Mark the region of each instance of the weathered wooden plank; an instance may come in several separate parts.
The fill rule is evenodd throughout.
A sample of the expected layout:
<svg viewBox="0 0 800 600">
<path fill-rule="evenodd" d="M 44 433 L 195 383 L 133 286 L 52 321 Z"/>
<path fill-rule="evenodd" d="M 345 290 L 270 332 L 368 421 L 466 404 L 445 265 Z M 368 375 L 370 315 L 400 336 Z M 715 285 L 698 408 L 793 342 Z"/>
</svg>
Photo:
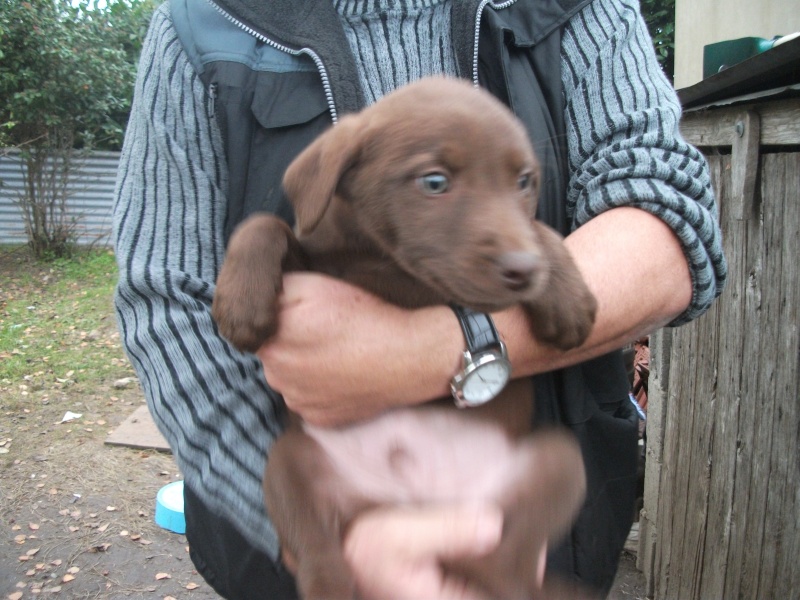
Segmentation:
<svg viewBox="0 0 800 600">
<path fill-rule="evenodd" d="M 765 291 L 765 303 L 772 308 L 776 324 L 775 337 L 769 347 L 763 347 L 765 359 L 771 358 L 775 366 L 774 376 L 771 382 L 774 391 L 768 400 L 775 404 L 770 434 L 769 479 L 766 502 L 764 542 L 761 565 L 759 587 L 759 597 L 786 597 L 798 591 L 786 587 L 787 573 L 781 569 L 787 546 L 791 546 L 791 538 L 797 534 L 798 516 L 793 510 L 794 490 L 800 482 L 796 475 L 796 430 L 797 397 L 796 393 L 797 381 L 796 361 L 785 359 L 798 355 L 797 306 L 798 272 L 797 268 L 798 248 L 797 240 L 800 235 L 800 212 L 798 206 L 800 155 L 779 154 L 766 157 L 764 165 L 765 193 L 772 206 L 766 210 L 774 215 L 772 219 L 765 219 L 765 227 L 771 227 L 774 231 L 771 242 L 776 260 L 780 257 L 780 267 L 776 264 L 770 286 Z"/>
<path fill-rule="evenodd" d="M 732 149 L 731 174 L 731 188 L 729 196 L 730 212 L 735 220 L 747 219 L 753 216 L 759 167 L 760 131 L 760 116 L 755 110 L 742 111 L 737 116 L 737 135 L 733 138 Z"/>
<path fill-rule="evenodd" d="M 640 542 L 637 557 L 637 566 L 646 576 L 646 596 L 653 597 L 657 577 L 656 566 L 656 554 L 658 550 L 659 500 L 662 496 L 662 472 L 664 468 L 663 444 L 666 416 L 666 396 L 670 367 L 672 340 L 672 328 L 663 328 L 650 336 L 650 373 L 648 387 L 647 438 L 646 453 L 643 510 L 640 514 Z"/>
<path fill-rule="evenodd" d="M 713 463 L 712 449 L 713 445 L 715 416 L 719 408 L 719 398 L 715 395 L 718 339 L 718 306 L 693 323 L 697 334 L 697 351 L 693 357 L 695 373 L 693 412 L 693 426 L 691 439 L 689 468 L 691 472 L 685 493 L 687 497 L 687 509 L 686 528 L 683 538 L 684 550 L 681 555 L 681 585 L 678 590 L 679 598 L 698 598 L 703 576 L 704 553 L 716 551 L 706 545 L 706 525 L 709 514 L 709 500 Z"/>
<path fill-rule="evenodd" d="M 666 597 L 682 597 L 686 595 L 685 587 L 691 584 L 691 569 L 686 566 L 698 557 L 699 543 L 693 528 L 698 512 L 702 510 L 705 482 L 698 479 L 696 469 L 692 468 L 699 454 L 697 448 L 702 445 L 707 427 L 706 407 L 701 383 L 703 376 L 698 366 L 699 349 L 704 333 L 699 323 L 695 322 L 673 331 L 673 350 L 671 359 L 669 404 L 664 442 L 665 463 L 672 471 L 659 510 L 664 512 L 665 522 L 669 524 L 669 535 L 664 538 L 666 563 L 662 576 Z"/>
<path fill-rule="evenodd" d="M 786 597 L 797 593 L 800 585 L 792 585 L 792 578 L 789 574 L 794 573 L 795 578 L 800 578 L 800 566 L 797 558 L 800 554 L 800 505 L 796 503 L 800 486 L 800 267 L 796 260 L 800 255 L 800 176 L 800 153 L 786 156 L 785 179 L 784 230 L 782 238 L 782 253 L 785 258 L 784 279 L 785 296 L 782 300 L 780 321 L 784 324 L 778 352 L 778 359 L 785 369 L 785 385 L 780 390 L 782 420 L 773 435 L 782 441 L 777 454 L 785 468 L 785 492 L 783 496 L 783 513 L 781 520 L 783 527 L 782 543 L 777 563 L 777 572 L 783 574 L 780 579 L 782 586 L 775 591 Z"/>
<path fill-rule="evenodd" d="M 672 332 L 672 345 L 670 359 L 670 367 L 664 424 L 663 457 L 661 495 L 658 500 L 657 521 L 657 529 L 659 533 L 659 542 L 656 552 L 655 590 L 664 590 L 667 595 L 679 576 L 679 561 L 672 562 L 675 556 L 680 556 L 681 547 L 681 533 L 686 515 L 686 498 L 680 491 L 685 488 L 685 480 L 689 477 L 686 469 L 681 467 L 688 462 L 688 449 L 686 444 L 681 445 L 680 426 L 685 423 L 687 428 L 691 427 L 691 420 L 685 416 L 684 389 L 683 381 L 677 378 L 682 374 L 690 373 L 689 358 L 694 353 L 694 336 L 690 335 L 691 324 Z"/>
<path fill-rule="evenodd" d="M 748 485 L 746 511 L 740 516 L 744 522 L 744 542 L 741 567 L 736 575 L 739 579 L 740 598 L 764 598 L 760 588 L 764 580 L 765 532 L 767 524 L 767 497 L 770 480 L 770 461 L 776 389 L 775 383 L 776 369 L 774 351 L 775 339 L 782 324 L 778 322 L 778 314 L 771 292 L 782 267 L 782 258 L 780 252 L 780 222 L 783 218 L 782 203 L 770 192 L 772 183 L 769 177 L 762 177 L 762 217 L 763 225 L 756 263 L 751 274 L 751 283 L 747 291 L 747 313 L 754 321 L 752 327 L 758 329 L 758 340 L 746 337 L 745 356 L 746 376 L 743 382 L 743 402 L 753 406 L 752 420 L 748 434 L 752 431 L 752 441 L 749 446 L 750 478 Z M 749 327 L 744 335 L 749 336 Z"/>
<path fill-rule="evenodd" d="M 800 145 L 800 104 L 794 99 L 725 108 L 719 108 L 685 113 L 682 118 L 680 128 L 682 134 L 686 140 L 695 145 L 703 147 L 730 147 L 738 135 L 736 130 L 739 113 L 743 110 L 756 110 L 761 116 L 761 143 L 765 145 Z"/>
<path fill-rule="evenodd" d="M 650 375 L 647 388 L 648 403 L 647 412 L 647 438 L 644 483 L 644 496 L 643 507 L 639 514 L 639 548 L 636 554 L 636 567 L 645 574 L 646 595 L 652 597 L 655 586 L 654 570 L 658 532 L 657 522 L 658 516 L 658 500 L 661 496 L 661 471 L 663 464 L 663 440 L 665 413 L 664 397 L 669 370 L 670 350 L 672 343 L 672 328 L 663 328 L 650 335 Z"/>
<path fill-rule="evenodd" d="M 707 552 L 704 554 L 702 568 L 704 576 L 697 597 L 702 598 L 723 598 L 731 532 L 729 525 L 733 501 L 733 483 L 736 477 L 737 432 L 739 425 L 740 388 L 742 371 L 743 339 L 741 334 L 744 323 L 743 289 L 747 281 L 746 260 L 729 261 L 728 285 L 716 305 L 719 312 L 719 326 L 717 364 L 716 406 L 712 452 L 712 478 L 710 486 L 708 519 L 705 528 Z M 721 206 L 721 221 L 724 230 L 723 243 L 724 252 L 729 258 L 737 255 L 746 245 L 747 225 L 732 217 L 728 205 Z M 714 156 L 709 159 L 714 186 L 719 197 L 726 197 L 730 188 L 730 156 Z"/>
<path fill-rule="evenodd" d="M 753 449 L 756 443 L 753 427 L 759 407 L 754 397 L 757 386 L 755 375 L 758 357 L 755 353 L 761 338 L 760 311 L 754 309 L 754 298 L 760 290 L 757 285 L 761 261 L 760 254 L 762 230 L 760 217 L 752 219 L 743 227 L 730 217 L 722 223 L 726 231 L 736 232 L 737 239 L 727 252 L 729 267 L 734 276 L 728 287 L 730 292 L 729 301 L 737 304 L 734 308 L 741 314 L 739 322 L 731 324 L 733 336 L 738 336 L 739 342 L 730 348 L 730 372 L 740 372 L 727 391 L 737 410 L 730 420 L 736 419 L 737 427 L 729 432 L 736 449 L 731 457 L 733 473 L 730 481 L 720 483 L 728 486 L 731 495 L 728 518 L 727 531 L 729 545 L 720 547 L 719 552 L 724 556 L 726 569 L 715 578 L 712 597 L 729 598 L 740 598 L 741 576 L 748 542 L 746 528 L 750 495 Z"/>
<path fill-rule="evenodd" d="M 759 406 L 757 424 L 755 451 L 756 468 L 754 472 L 761 476 L 753 483 L 759 487 L 755 496 L 764 504 L 753 504 L 748 520 L 752 525 L 753 534 L 759 536 L 761 541 L 758 554 L 755 549 L 750 556 L 753 563 L 749 566 L 758 585 L 754 589 L 756 598 L 773 598 L 776 549 L 773 543 L 776 533 L 773 524 L 775 516 L 772 512 L 770 497 L 783 494 L 783 483 L 775 478 L 774 465 L 771 459 L 775 445 L 781 443 L 772 436 L 782 399 L 778 397 L 778 381 L 782 374 L 776 351 L 776 344 L 783 326 L 780 320 L 780 291 L 784 266 L 784 258 L 781 251 L 781 238 L 783 233 L 784 207 L 783 182 L 775 177 L 786 175 L 775 169 L 776 155 L 765 156 L 763 164 L 762 207 L 763 225 L 761 309 L 764 334 L 757 349 L 759 368 L 758 394 L 754 399 Z M 757 544 L 758 538 L 750 537 L 751 543 Z"/>
</svg>

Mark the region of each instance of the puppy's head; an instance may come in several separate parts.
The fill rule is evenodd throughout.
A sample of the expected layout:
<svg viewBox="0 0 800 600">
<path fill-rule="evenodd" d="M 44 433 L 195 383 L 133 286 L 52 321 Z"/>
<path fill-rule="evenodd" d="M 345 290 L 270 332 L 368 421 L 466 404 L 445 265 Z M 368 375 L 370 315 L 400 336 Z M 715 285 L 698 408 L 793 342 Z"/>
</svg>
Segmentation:
<svg viewBox="0 0 800 600">
<path fill-rule="evenodd" d="M 299 238 L 312 233 L 322 220 L 337 215 L 337 225 L 369 238 L 411 275 L 441 293 L 443 300 L 461 303 L 482 310 L 494 310 L 528 299 L 542 287 L 548 271 L 536 232 L 529 224 L 535 209 L 539 172 L 536 159 L 523 125 L 496 98 L 464 81 L 430 77 L 401 88 L 360 113 L 346 117 L 306 149 L 288 168 L 283 185 L 294 207 Z"/>
</svg>

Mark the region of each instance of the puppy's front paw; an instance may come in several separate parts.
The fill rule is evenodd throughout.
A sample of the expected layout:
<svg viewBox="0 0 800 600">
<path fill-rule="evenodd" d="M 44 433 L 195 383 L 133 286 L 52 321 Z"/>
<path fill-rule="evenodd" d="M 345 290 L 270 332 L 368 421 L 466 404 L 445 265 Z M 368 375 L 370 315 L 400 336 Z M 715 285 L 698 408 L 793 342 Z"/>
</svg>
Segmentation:
<svg viewBox="0 0 800 600">
<path fill-rule="evenodd" d="M 244 286 L 233 284 L 221 277 L 218 283 L 212 306 L 212 316 L 217 324 L 220 334 L 239 350 L 253 352 L 257 350 L 267 339 L 273 335 L 277 326 L 277 295 L 279 291 L 272 286 L 262 286 L 262 289 L 253 289 L 250 285 Z"/>
<path fill-rule="evenodd" d="M 565 294 L 554 293 L 552 289 L 547 290 L 538 301 L 527 304 L 526 308 L 529 315 L 531 328 L 536 338 L 545 343 L 563 350 L 567 350 L 582 344 L 590 334 L 596 316 L 597 301 L 581 280 L 570 286 L 572 292 Z"/>
<path fill-rule="evenodd" d="M 238 350 L 254 352 L 276 331 L 278 315 L 277 299 L 282 287 L 283 267 L 285 262 L 296 261 L 297 243 L 288 225 L 273 215 L 257 214 L 245 220 L 234 232 L 229 243 L 225 260 L 217 280 L 212 309 L 212 315 L 218 326 L 220 334 L 231 342 Z"/>
<path fill-rule="evenodd" d="M 555 230 L 535 220 L 532 225 L 538 236 L 543 254 L 549 265 L 547 278 L 535 296 L 523 305 L 529 314 L 531 329 L 537 339 L 552 346 L 565 350 L 581 345 L 589 335 L 593 326 L 597 309 L 597 302 L 587 285 L 563 242 L 563 238 Z"/>
</svg>

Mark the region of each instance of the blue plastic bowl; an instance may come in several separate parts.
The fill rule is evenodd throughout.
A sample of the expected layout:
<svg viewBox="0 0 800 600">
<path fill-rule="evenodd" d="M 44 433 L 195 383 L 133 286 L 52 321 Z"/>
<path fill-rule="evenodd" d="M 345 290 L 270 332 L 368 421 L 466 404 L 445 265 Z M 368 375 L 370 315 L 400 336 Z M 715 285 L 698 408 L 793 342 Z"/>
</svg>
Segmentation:
<svg viewBox="0 0 800 600">
<path fill-rule="evenodd" d="M 184 512 L 183 481 L 178 481 L 169 484 L 161 488 L 157 493 L 155 519 L 156 524 L 165 529 L 180 534 L 184 534 L 186 530 Z"/>
</svg>

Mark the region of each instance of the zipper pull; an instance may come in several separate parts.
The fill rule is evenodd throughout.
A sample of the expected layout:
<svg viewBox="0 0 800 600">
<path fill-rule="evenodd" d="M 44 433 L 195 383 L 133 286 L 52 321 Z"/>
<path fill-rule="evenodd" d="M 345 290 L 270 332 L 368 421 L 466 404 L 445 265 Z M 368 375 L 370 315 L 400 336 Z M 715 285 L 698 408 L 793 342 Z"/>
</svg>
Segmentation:
<svg viewBox="0 0 800 600">
<path fill-rule="evenodd" d="M 215 82 L 209 84 L 208 90 L 209 100 L 208 117 L 212 119 L 215 118 L 216 102 L 217 97 L 218 93 L 218 84 Z"/>
</svg>

